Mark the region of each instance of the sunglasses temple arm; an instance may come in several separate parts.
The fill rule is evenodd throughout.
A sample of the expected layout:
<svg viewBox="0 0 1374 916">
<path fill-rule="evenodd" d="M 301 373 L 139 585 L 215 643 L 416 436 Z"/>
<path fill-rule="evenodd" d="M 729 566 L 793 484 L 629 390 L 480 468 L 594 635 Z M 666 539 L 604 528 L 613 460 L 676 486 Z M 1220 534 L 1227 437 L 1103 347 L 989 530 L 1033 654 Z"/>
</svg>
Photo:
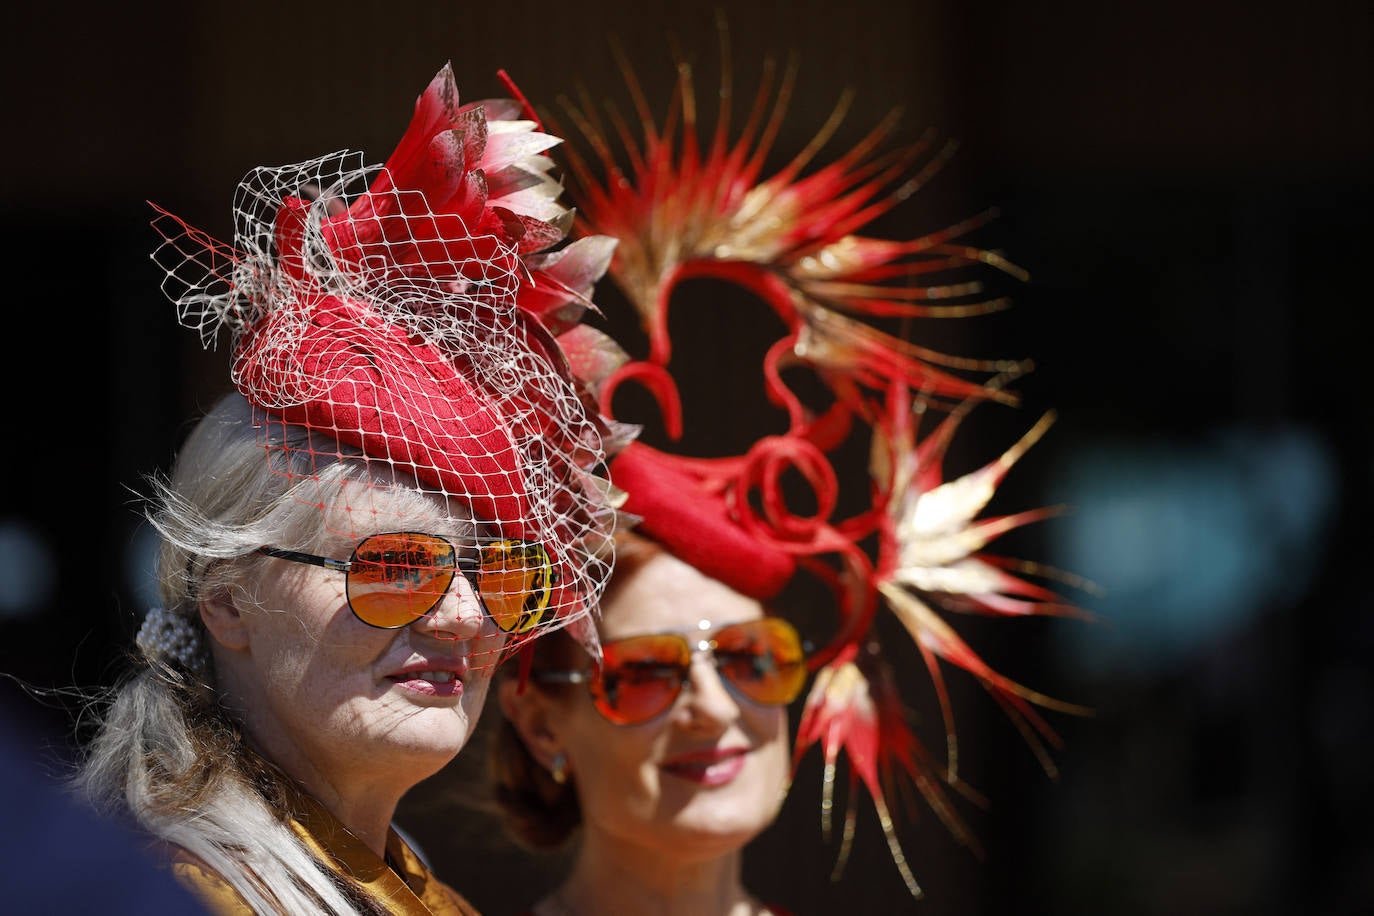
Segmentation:
<svg viewBox="0 0 1374 916">
<path fill-rule="evenodd" d="M 256 552 L 275 558 L 318 566 L 347 573 L 351 568 L 351 560 L 340 560 L 287 549 L 264 546 L 258 548 Z"/>
</svg>

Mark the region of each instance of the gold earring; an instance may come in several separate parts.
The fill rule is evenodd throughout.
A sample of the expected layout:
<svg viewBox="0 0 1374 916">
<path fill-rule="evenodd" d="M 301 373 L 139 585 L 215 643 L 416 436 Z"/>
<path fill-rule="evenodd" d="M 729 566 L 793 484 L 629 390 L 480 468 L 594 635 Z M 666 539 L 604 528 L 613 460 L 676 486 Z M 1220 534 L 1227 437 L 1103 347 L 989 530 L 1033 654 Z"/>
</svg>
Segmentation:
<svg viewBox="0 0 1374 916">
<path fill-rule="evenodd" d="M 561 785 L 567 783 L 568 773 L 566 756 L 560 752 L 556 754 L 551 763 L 549 769 L 554 782 Z"/>
</svg>

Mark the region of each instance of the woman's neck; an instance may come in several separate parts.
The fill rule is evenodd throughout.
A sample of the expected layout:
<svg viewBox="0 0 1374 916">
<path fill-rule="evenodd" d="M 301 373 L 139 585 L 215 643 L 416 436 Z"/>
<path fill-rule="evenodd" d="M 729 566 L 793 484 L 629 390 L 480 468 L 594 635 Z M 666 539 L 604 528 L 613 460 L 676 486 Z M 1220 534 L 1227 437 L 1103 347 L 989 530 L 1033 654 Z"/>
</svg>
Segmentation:
<svg viewBox="0 0 1374 916">
<path fill-rule="evenodd" d="M 386 791 L 378 791 L 371 793 L 364 791 L 340 792 L 330 783 L 317 780 L 313 785 L 306 783 L 305 788 L 354 836 L 380 857 L 384 857 L 391 824 L 399 797 L 390 786 L 385 786 Z"/>
<path fill-rule="evenodd" d="M 270 707 L 251 681 L 239 674 L 236 665 L 224 664 L 221 671 L 223 701 L 234 719 L 238 720 L 248 742 L 259 756 L 273 765 L 319 802 L 353 834 L 379 856 L 384 855 L 390 825 L 400 799 L 409 788 L 438 769 L 416 775 L 408 782 L 398 780 L 399 769 L 381 764 L 363 749 L 351 756 L 332 752 L 301 741 L 270 719 L 265 721 L 261 711 Z"/>
<path fill-rule="evenodd" d="M 384 856 L 392 820 L 404 790 L 392 779 L 375 777 L 366 772 L 328 774 L 314 765 L 307 755 L 299 753 L 274 756 L 257 744 L 250 731 L 248 737 L 260 756 L 271 761 L 282 773 L 327 810 L 354 836 L 379 856 Z"/>
<path fill-rule="evenodd" d="M 542 916 L 579 916 L 615 912 L 636 912 L 672 916 L 677 913 L 698 916 L 751 916 L 765 911 L 742 885 L 740 875 L 741 852 L 737 846 L 699 859 L 658 848 L 649 848 L 590 831 L 585 834 L 570 876 L 535 911 Z"/>
</svg>

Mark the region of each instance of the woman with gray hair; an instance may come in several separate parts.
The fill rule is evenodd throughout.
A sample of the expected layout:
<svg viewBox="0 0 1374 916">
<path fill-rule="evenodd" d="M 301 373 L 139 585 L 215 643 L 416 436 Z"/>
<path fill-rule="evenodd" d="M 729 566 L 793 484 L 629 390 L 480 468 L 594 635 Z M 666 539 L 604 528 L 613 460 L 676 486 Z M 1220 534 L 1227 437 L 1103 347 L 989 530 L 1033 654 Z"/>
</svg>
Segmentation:
<svg viewBox="0 0 1374 916">
<path fill-rule="evenodd" d="M 471 913 L 470 903 L 435 877 L 391 825 L 403 794 L 450 762 L 471 736 L 497 662 L 544 632 L 564 628 L 595 652 L 590 616 L 609 572 L 615 512 L 595 472 L 615 438 L 569 369 L 568 337 L 611 253 L 607 240 L 591 236 L 551 252 L 568 222 L 543 151 L 555 143 L 514 101 L 460 102 L 447 65 L 419 98 L 409 131 L 380 171 L 350 153 L 248 175 L 235 198 L 236 245 L 229 249 L 162 211 L 155 224 L 166 240 L 156 255 L 182 320 L 209 341 L 226 324 L 233 333 L 233 391 L 192 430 L 167 481 L 156 481 L 150 520 L 161 538 L 159 579 L 164 606 L 149 613 L 137 637 L 137 667 L 115 689 L 76 781 L 98 807 L 129 814 L 162 842 L 177 874 L 217 913 Z M 606 346 L 581 327 L 579 345 Z"/>
</svg>

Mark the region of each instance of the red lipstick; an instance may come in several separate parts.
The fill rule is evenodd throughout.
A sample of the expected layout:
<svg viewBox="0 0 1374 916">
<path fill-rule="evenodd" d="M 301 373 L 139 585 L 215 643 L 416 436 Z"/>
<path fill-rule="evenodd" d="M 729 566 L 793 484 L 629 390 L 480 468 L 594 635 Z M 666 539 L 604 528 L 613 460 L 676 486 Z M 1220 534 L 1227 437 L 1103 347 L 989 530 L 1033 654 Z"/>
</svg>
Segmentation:
<svg viewBox="0 0 1374 916">
<path fill-rule="evenodd" d="M 735 779 L 743 769 L 749 749 L 745 747 L 730 747 L 687 752 L 673 756 L 659 765 L 662 770 L 678 778 L 707 787 L 715 787 L 727 784 Z"/>
</svg>

